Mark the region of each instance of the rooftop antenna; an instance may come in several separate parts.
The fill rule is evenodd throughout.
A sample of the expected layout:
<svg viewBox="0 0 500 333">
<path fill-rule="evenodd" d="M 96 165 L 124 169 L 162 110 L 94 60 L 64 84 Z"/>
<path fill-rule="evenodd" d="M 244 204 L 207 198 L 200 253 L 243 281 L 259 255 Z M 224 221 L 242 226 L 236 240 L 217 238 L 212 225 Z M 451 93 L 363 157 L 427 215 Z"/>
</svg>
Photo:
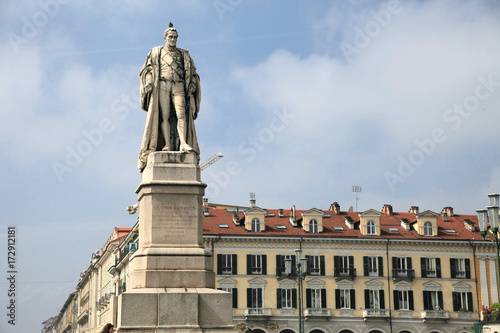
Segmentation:
<svg viewBox="0 0 500 333">
<path fill-rule="evenodd" d="M 360 198 L 358 198 L 358 193 L 361 193 L 362 189 L 361 186 L 352 186 L 352 192 L 355 192 L 356 197 L 355 201 L 356 199 L 356 212 L 358 212 L 358 202 Z"/>
</svg>

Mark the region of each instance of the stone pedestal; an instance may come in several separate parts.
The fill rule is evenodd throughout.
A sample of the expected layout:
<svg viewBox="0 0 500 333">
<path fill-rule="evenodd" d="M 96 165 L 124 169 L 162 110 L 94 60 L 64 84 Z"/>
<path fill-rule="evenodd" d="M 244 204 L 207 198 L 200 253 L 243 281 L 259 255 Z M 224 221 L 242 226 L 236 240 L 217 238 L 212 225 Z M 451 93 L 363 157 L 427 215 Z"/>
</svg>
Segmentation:
<svg viewBox="0 0 500 333">
<path fill-rule="evenodd" d="M 131 257 L 129 268 L 128 290 L 119 296 L 118 321 L 118 332 L 235 332 L 232 320 L 232 306 L 230 294 L 215 289 L 215 274 L 212 269 L 212 256 L 210 251 L 204 249 L 202 238 L 202 203 L 205 185 L 201 180 L 197 157 L 194 153 L 174 152 L 157 152 L 149 155 L 147 165 L 142 174 L 142 179 L 137 191 L 139 203 L 139 249 Z"/>
</svg>

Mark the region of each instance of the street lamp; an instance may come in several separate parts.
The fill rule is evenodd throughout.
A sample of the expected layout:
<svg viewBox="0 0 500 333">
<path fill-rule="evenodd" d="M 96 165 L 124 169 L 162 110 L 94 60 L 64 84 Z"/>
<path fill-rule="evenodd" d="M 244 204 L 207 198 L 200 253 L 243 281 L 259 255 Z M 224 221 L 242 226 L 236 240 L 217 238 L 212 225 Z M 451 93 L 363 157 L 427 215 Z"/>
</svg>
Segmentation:
<svg viewBox="0 0 500 333">
<path fill-rule="evenodd" d="M 478 218 L 480 233 L 484 240 L 486 239 L 487 231 L 487 225 L 489 219 L 490 226 L 490 230 L 495 237 L 495 241 L 497 265 L 497 276 L 498 290 L 500 293 L 500 264 L 499 247 L 498 234 L 499 212 L 499 202 L 500 194 L 489 194 L 489 206 L 485 207 L 488 209 L 478 209 L 476 210 Z"/>
<path fill-rule="evenodd" d="M 299 333 L 302 333 L 302 303 L 301 299 L 302 291 L 302 281 L 304 280 L 307 273 L 307 258 L 301 258 L 302 249 L 295 249 L 296 257 L 296 274 L 292 274 L 292 259 L 290 258 L 285 259 L 285 272 L 289 278 L 296 278 L 298 286 L 298 296 L 299 328 Z"/>
</svg>

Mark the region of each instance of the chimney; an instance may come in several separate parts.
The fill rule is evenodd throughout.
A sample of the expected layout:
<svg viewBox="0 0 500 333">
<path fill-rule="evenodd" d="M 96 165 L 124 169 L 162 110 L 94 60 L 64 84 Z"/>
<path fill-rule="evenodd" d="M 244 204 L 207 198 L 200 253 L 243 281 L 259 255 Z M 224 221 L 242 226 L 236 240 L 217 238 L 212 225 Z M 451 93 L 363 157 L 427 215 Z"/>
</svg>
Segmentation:
<svg viewBox="0 0 500 333">
<path fill-rule="evenodd" d="M 410 223 L 407 218 L 402 218 L 401 221 L 401 225 L 405 230 L 409 231 L 410 229 Z M 410 211 L 411 213 L 411 210 Z"/>
<path fill-rule="evenodd" d="M 251 192 L 250 195 L 250 208 L 254 208 L 256 205 L 255 193 L 253 192 Z"/>
<path fill-rule="evenodd" d="M 203 207 L 208 207 L 208 198 L 203 198 Z"/>
<path fill-rule="evenodd" d="M 289 219 L 292 226 L 297 226 L 296 218 L 296 214 L 295 205 L 293 205 L 291 209 L 291 214 Z"/>
<path fill-rule="evenodd" d="M 411 206 L 409 212 L 415 214 L 415 215 L 419 214 L 419 207 L 417 206 Z"/>
<path fill-rule="evenodd" d="M 240 223 L 238 213 L 235 211 L 233 211 L 233 219 L 232 217 L 233 222 L 235 225 L 239 225 Z"/>
<path fill-rule="evenodd" d="M 334 202 L 330 205 L 330 209 L 329 210 L 334 212 L 335 214 L 336 215 L 340 215 L 340 204 L 339 206 L 338 202 Z"/>
<path fill-rule="evenodd" d="M 393 210 L 392 205 L 388 204 L 384 204 L 382 211 L 382 213 L 386 213 L 387 215 L 392 216 L 393 214 Z"/>
<path fill-rule="evenodd" d="M 210 216 L 209 215 L 209 211 L 208 207 L 204 207 L 203 210 L 203 215 L 206 217 Z"/>
<path fill-rule="evenodd" d="M 447 208 L 446 206 L 446 211 L 448 215 L 448 216 L 452 217 L 454 216 L 453 207 L 448 206 Z"/>
<path fill-rule="evenodd" d="M 355 228 L 354 222 L 353 221 L 351 217 L 350 216 L 346 216 L 344 220 L 345 224 L 347 225 L 350 230 L 354 230 Z"/>
<path fill-rule="evenodd" d="M 443 222 L 448 222 L 448 215 L 446 211 L 444 211 L 443 210 L 442 215 Z"/>
<path fill-rule="evenodd" d="M 283 209 L 279 209 L 278 211 L 278 215 L 281 219 L 283 216 Z"/>
</svg>

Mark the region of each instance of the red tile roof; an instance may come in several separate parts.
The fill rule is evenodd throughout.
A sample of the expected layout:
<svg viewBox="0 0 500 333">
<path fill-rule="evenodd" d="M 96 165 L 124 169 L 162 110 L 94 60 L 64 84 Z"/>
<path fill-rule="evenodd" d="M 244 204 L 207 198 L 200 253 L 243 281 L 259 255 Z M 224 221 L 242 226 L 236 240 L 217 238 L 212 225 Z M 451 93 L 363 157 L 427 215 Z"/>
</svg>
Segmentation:
<svg viewBox="0 0 500 333">
<path fill-rule="evenodd" d="M 278 209 L 267 209 L 267 214 L 265 220 L 266 228 L 264 232 L 249 232 L 244 229 L 244 215 L 242 211 L 237 213 L 242 225 L 236 225 L 233 221 L 233 212 L 222 208 L 208 207 L 209 216 L 203 216 L 203 235 L 246 235 L 254 237 L 284 237 L 288 236 L 319 237 L 332 237 L 374 239 L 405 239 L 438 240 L 481 240 L 482 238 L 479 232 L 477 216 L 456 214 L 452 216 L 447 216 L 447 222 L 444 222 L 442 213 L 438 218 L 438 236 L 420 236 L 412 227 L 409 231 L 400 225 L 403 218 L 407 219 L 411 225 L 417 222 L 415 213 L 395 212 L 392 216 L 384 213 L 380 217 L 381 231 L 381 236 L 366 236 L 361 234 L 360 230 L 352 230 L 345 224 L 345 218 L 349 217 L 359 226 L 359 215 L 355 212 L 340 212 L 337 216 L 334 211 L 324 210 L 322 211 L 331 217 L 323 217 L 323 232 L 318 234 L 311 234 L 304 231 L 301 226 L 293 227 L 288 220 L 292 210 L 283 210 L 283 217 L 278 217 Z M 471 231 L 464 226 L 464 220 L 469 220 L 474 224 L 475 232 Z M 296 210 L 296 218 L 299 222 L 305 210 Z M 229 228 L 220 228 L 217 224 L 227 224 Z M 276 225 L 284 225 L 287 229 L 278 229 Z M 342 230 L 334 230 L 335 226 L 344 228 Z M 398 232 L 393 232 L 388 229 L 395 228 Z M 447 233 L 450 228 L 456 233 Z"/>
</svg>

